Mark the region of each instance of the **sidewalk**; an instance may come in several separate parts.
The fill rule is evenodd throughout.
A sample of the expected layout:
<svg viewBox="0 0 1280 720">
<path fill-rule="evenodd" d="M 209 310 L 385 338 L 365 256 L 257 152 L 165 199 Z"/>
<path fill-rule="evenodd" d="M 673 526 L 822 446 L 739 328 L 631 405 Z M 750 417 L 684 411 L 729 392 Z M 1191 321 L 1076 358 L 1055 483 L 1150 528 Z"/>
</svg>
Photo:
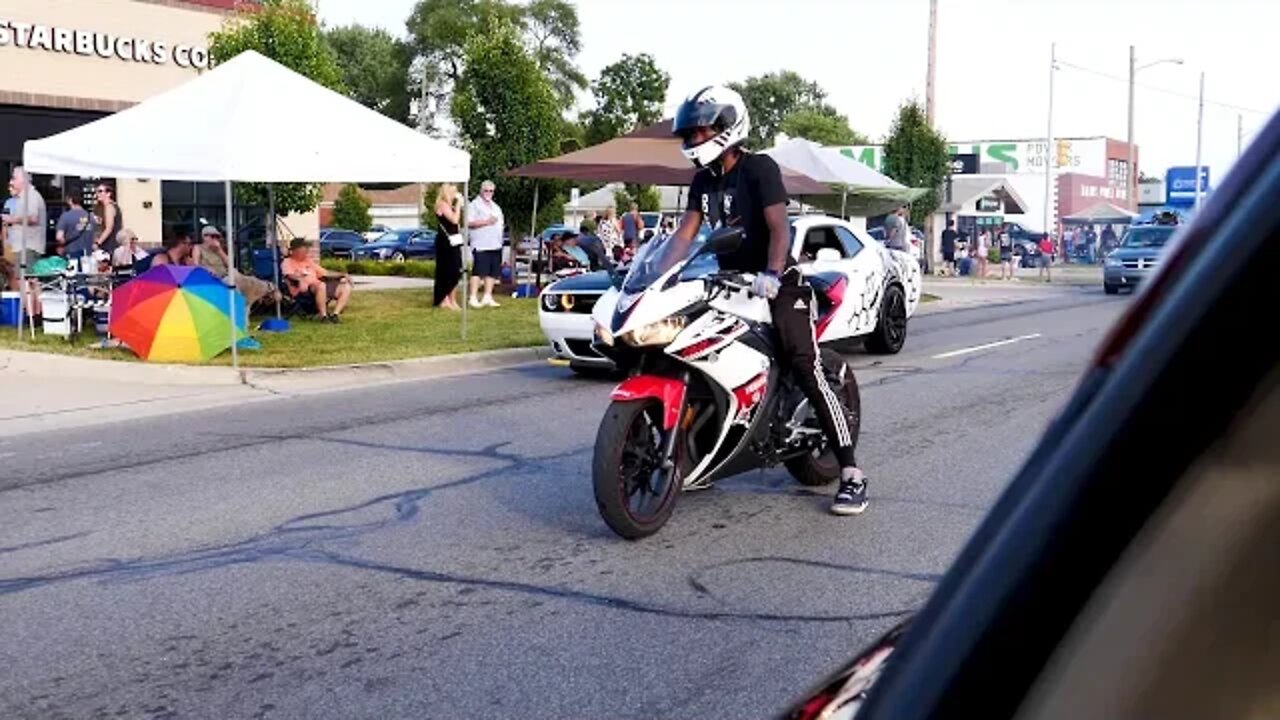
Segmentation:
<svg viewBox="0 0 1280 720">
<path fill-rule="evenodd" d="M 245 369 L 239 374 L 227 367 L 188 366 L 124 362 L 33 352 L 0 350 L 0 385 L 5 389 L 0 402 L 0 458 L 7 439 L 21 434 L 47 432 L 201 410 L 387 383 L 469 374 L 544 360 L 550 352 L 540 347 L 461 354 L 402 361 L 305 369 Z"/>
<path fill-rule="evenodd" d="M 991 280 L 979 281 L 966 277 L 952 278 L 925 277 L 923 284 L 923 292 L 940 297 L 937 301 L 919 304 L 915 315 L 930 314 L 974 307 L 1030 301 L 1082 292 L 1081 285 L 1055 283 L 1051 284 L 1020 279 L 1011 281 Z"/>
<path fill-rule="evenodd" d="M 430 289 L 434 287 L 434 283 L 432 279 L 395 276 L 352 275 L 352 281 L 356 290 L 367 291 L 375 291 L 405 289 Z"/>
</svg>

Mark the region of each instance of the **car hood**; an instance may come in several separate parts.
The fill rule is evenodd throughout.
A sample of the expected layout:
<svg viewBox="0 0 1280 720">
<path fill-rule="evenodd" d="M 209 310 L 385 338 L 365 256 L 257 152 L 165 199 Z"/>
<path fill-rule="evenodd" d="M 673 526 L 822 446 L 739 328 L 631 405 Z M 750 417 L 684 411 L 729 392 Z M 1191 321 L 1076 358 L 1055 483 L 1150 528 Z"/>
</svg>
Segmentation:
<svg viewBox="0 0 1280 720">
<path fill-rule="evenodd" d="M 1121 260 L 1127 259 L 1154 258 L 1158 257 L 1163 253 L 1164 247 L 1122 247 L 1114 250 L 1106 257 Z"/>
<path fill-rule="evenodd" d="M 547 286 L 544 292 L 558 293 L 573 292 L 579 293 L 588 292 L 596 292 L 603 293 L 613 286 L 608 272 L 603 270 L 566 277 Z"/>
</svg>

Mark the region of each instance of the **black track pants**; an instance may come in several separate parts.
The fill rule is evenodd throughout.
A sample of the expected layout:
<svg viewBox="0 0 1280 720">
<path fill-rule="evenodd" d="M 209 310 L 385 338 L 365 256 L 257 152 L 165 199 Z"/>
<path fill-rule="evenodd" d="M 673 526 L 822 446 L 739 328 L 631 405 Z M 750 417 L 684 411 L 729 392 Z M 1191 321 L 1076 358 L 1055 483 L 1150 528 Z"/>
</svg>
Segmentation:
<svg viewBox="0 0 1280 720">
<path fill-rule="evenodd" d="M 813 290 L 794 268 L 784 274 L 778 296 L 771 302 L 772 320 L 780 341 L 780 360 L 791 373 L 816 412 L 822 427 L 842 467 L 856 467 L 855 450 L 856 438 L 852 437 L 843 407 L 827 380 L 822 368 L 815 332 L 816 307 Z"/>
</svg>

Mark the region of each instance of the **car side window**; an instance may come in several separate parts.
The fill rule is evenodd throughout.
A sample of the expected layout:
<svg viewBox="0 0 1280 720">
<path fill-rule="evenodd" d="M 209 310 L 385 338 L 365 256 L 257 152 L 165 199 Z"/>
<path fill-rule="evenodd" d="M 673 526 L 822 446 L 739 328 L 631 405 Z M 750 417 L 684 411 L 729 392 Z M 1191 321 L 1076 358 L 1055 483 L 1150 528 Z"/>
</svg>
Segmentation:
<svg viewBox="0 0 1280 720">
<path fill-rule="evenodd" d="M 863 243 L 850 231 L 846 228 L 837 226 L 833 229 L 844 249 L 844 256 L 847 258 L 853 258 L 864 248 Z"/>
<path fill-rule="evenodd" d="M 844 258 L 850 257 L 844 247 L 833 231 L 832 226 L 821 226 L 808 229 L 806 233 L 804 242 L 801 249 L 800 262 L 813 262 L 816 258 L 819 250 L 828 248 L 836 250 Z"/>
</svg>

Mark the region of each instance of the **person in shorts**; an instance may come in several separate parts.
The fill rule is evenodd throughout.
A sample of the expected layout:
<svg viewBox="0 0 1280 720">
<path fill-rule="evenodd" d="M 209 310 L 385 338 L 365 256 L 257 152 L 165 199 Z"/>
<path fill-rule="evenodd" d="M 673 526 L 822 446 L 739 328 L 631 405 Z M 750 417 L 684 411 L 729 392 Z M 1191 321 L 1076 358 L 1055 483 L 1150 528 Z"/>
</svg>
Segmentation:
<svg viewBox="0 0 1280 720">
<path fill-rule="evenodd" d="M 473 272 L 470 282 L 470 296 L 469 305 L 473 308 L 500 307 L 493 297 L 493 289 L 501 276 L 504 219 L 502 210 L 494 200 L 496 187 L 492 181 L 486 180 L 481 184 L 480 194 L 467 206 L 467 224 L 470 231 L 470 241 L 473 254 Z M 482 281 L 484 286 L 484 294 L 482 298 L 478 295 Z"/>
<path fill-rule="evenodd" d="M 1014 247 L 1012 239 L 1006 227 L 1001 227 L 998 237 L 998 247 L 1001 265 L 1001 280 L 1014 279 L 1015 260 L 1013 251 Z"/>
<path fill-rule="evenodd" d="M 295 238 L 290 242 L 289 255 L 281 264 L 281 271 L 286 280 L 290 295 L 294 297 L 307 292 L 313 293 L 320 320 L 339 324 L 341 314 L 349 302 L 353 286 L 348 276 L 331 274 L 310 257 L 310 241 L 303 238 Z M 329 302 L 335 303 L 332 313 L 327 310 Z"/>
<path fill-rule="evenodd" d="M 1051 268 L 1054 250 L 1052 242 L 1047 235 L 1039 241 L 1040 254 L 1039 259 L 1040 277 L 1046 282 L 1051 282 Z"/>
</svg>

